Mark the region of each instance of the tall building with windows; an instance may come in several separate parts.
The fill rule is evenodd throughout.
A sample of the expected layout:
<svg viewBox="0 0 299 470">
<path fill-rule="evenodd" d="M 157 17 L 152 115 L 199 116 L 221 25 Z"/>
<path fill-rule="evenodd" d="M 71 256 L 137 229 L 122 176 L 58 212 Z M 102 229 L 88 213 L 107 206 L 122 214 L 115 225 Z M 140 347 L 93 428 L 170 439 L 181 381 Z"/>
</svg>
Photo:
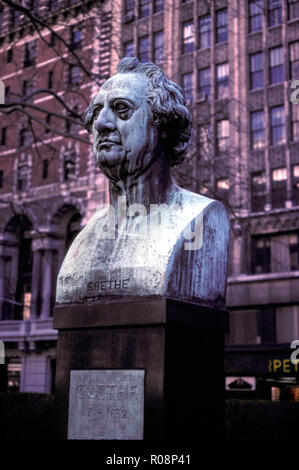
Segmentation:
<svg viewBox="0 0 299 470">
<path fill-rule="evenodd" d="M 105 0 L 98 14 L 98 2 L 70 2 L 64 9 L 63 2 L 48 2 L 48 11 L 57 16 L 57 31 L 65 20 L 70 22 L 65 34 L 74 51 L 88 62 L 89 56 L 101 80 L 115 72 L 117 61 L 123 56 L 136 56 L 142 61 L 154 61 L 171 78 L 183 87 L 188 105 L 193 114 L 194 132 L 187 161 L 176 169 L 176 177 L 181 184 L 192 190 L 222 200 L 229 210 L 232 225 L 227 294 L 227 305 L 230 316 L 230 330 L 226 337 L 226 361 L 227 389 L 231 395 L 235 393 L 266 398 L 298 395 L 299 371 L 290 361 L 290 341 L 299 338 L 299 105 L 291 102 L 292 82 L 299 79 L 299 1 L 291 0 Z M 53 138 L 50 127 L 57 125 L 57 116 L 49 111 L 44 118 L 47 124 L 42 141 L 47 148 L 38 161 L 33 151 L 32 136 L 23 115 L 10 129 L 8 120 L 0 116 L 1 252 L 0 293 L 3 304 L 0 337 L 8 339 L 11 362 L 9 373 L 13 378 L 23 362 L 21 390 L 33 390 L 35 370 L 54 370 L 55 334 L 51 329 L 50 314 L 54 296 L 54 280 L 58 265 L 75 232 L 83 225 L 106 192 L 105 180 L 95 169 L 90 150 L 65 136 L 76 134 L 76 114 L 81 114 L 85 103 L 72 93 L 75 88 L 88 99 L 95 94 L 94 81 L 86 77 L 77 61 L 55 61 L 52 55 L 45 57 L 42 43 L 34 31 L 23 35 L 12 49 L 13 39 L 7 32 L 20 30 L 20 15 L 4 6 L 0 12 L 1 41 L 0 45 L 1 77 L 5 82 L 8 97 L 16 92 L 34 102 L 52 97 L 32 94 L 41 80 L 53 91 L 69 90 L 70 109 L 65 111 L 65 135 Z M 62 15 L 83 3 L 90 4 L 98 26 L 97 30 L 80 28 L 80 11 L 68 20 Z M 37 63 L 39 74 L 26 73 Z M 55 45 L 55 35 L 48 33 L 48 42 Z M 20 70 L 12 69 L 17 53 Z M 36 386 L 37 391 L 49 391 L 49 386 Z M 78 135 L 86 138 L 82 127 Z M 50 157 L 54 146 L 56 158 Z M 7 291 L 7 278 L 12 289 Z M 37 272 L 39 281 L 33 284 Z"/>
<path fill-rule="evenodd" d="M 267 398 L 282 396 L 298 396 L 298 367 L 290 363 L 290 342 L 299 337 L 299 160 L 299 105 L 291 104 L 292 82 L 299 79 L 299 2 L 294 0 L 230 0 L 192 1 L 174 0 L 165 2 L 124 2 L 125 14 L 122 21 L 122 55 L 137 56 L 141 60 L 155 60 L 170 77 L 181 84 L 194 119 L 194 133 L 187 167 L 177 170 L 177 177 L 186 187 L 222 200 L 228 207 L 232 223 L 227 299 L 230 316 L 230 331 L 226 338 L 226 361 L 227 389 L 232 397 L 234 393 Z M 160 54 L 157 61 L 155 39 L 160 34 Z"/>
<path fill-rule="evenodd" d="M 95 166 L 88 135 L 82 124 L 82 117 L 88 104 L 97 91 L 98 86 L 110 75 L 111 21 L 110 7 L 94 1 L 42 1 L 36 2 L 22 1 L 17 3 L 24 11 L 9 6 L 4 2 L 0 1 L 0 78 L 4 83 L 6 92 L 5 103 L 8 107 L 0 109 L 0 200 L 0 338 L 5 344 L 6 367 L 1 366 L 0 389 L 51 393 L 54 386 L 57 332 L 52 329 L 52 320 L 57 272 L 70 243 L 92 214 L 98 204 L 106 200 L 107 188 L 106 181 Z M 27 15 L 28 9 L 33 15 L 34 20 Z"/>
</svg>

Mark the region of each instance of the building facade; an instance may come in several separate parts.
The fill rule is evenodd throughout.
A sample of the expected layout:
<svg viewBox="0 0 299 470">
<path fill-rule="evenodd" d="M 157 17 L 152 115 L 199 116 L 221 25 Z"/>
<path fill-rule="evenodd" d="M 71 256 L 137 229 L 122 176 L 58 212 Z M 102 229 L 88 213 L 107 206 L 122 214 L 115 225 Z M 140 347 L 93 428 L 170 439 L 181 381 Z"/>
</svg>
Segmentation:
<svg viewBox="0 0 299 470">
<path fill-rule="evenodd" d="M 170 77 L 181 84 L 194 119 L 194 134 L 186 165 L 177 169 L 177 178 L 186 187 L 222 200 L 230 211 L 232 224 L 227 293 L 227 305 L 230 316 L 230 331 L 226 338 L 225 368 L 227 396 L 299 399 L 298 365 L 291 363 L 291 342 L 299 337 L 299 201 L 298 197 L 299 167 L 299 105 L 291 102 L 292 84 L 299 76 L 299 2 L 292 0 L 191 1 L 153 2 L 125 2 L 122 28 L 123 55 L 136 55 L 142 60 L 150 60 L 159 64 Z"/>
<path fill-rule="evenodd" d="M 6 89 L 5 108 L 0 115 L 1 140 L 0 151 L 0 306 L 1 313 L 0 336 L 5 345 L 6 368 L 1 366 L 1 389 L 51 393 L 54 388 L 56 356 L 57 332 L 52 329 L 52 318 L 58 269 L 73 238 L 84 225 L 99 204 L 106 200 L 107 187 L 106 181 L 95 166 L 88 135 L 82 124 L 82 117 L 88 104 L 97 91 L 98 87 L 110 74 L 111 11 L 99 2 L 60 1 L 32 2 L 16 2 L 26 10 L 17 10 L 1 2 L 0 19 L 0 75 Z M 34 21 L 27 16 L 28 9 L 33 13 Z"/>
<path fill-rule="evenodd" d="M 152 61 L 161 67 L 170 78 L 181 84 L 194 121 L 194 132 L 186 162 L 176 169 L 175 176 L 182 186 L 224 201 L 231 216 L 231 235 L 227 295 L 227 305 L 230 316 L 230 330 L 226 338 L 225 370 L 227 395 L 276 399 L 280 397 L 298 398 L 299 366 L 290 362 L 290 341 L 299 338 L 299 105 L 291 102 L 292 84 L 299 76 L 299 1 L 291 0 L 184 0 L 116 0 L 103 2 L 90 2 L 89 16 L 79 9 L 80 2 L 46 2 L 59 5 L 60 16 L 77 7 L 79 11 L 65 20 L 69 25 L 65 32 L 87 62 L 90 56 L 90 68 L 99 75 L 99 82 L 115 71 L 117 61 L 124 56 L 136 56 L 142 61 Z M 1 115 L 1 133 L 0 162 L 2 166 L 1 211 L 2 255 L 0 292 L 3 303 L 0 335 L 8 346 L 6 354 L 13 359 L 9 371 L 12 377 L 22 360 L 21 390 L 35 391 L 31 378 L 39 370 L 44 384 L 49 384 L 50 371 L 55 369 L 56 338 L 51 326 L 51 314 L 55 292 L 55 277 L 67 246 L 74 234 L 86 222 L 98 203 L 106 199 L 106 181 L 95 169 L 90 149 L 85 144 L 65 136 L 44 135 L 40 147 L 49 146 L 38 163 L 31 147 L 22 145 L 26 138 L 22 120 L 14 121 L 14 132 L 19 131 L 19 146 L 10 145 L 17 140 L 7 126 L 8 117 Z M 61 63 L 62 71 L 52 76 L 52 82 L 63 91 L 70 79 L 88 99 L 96 93 L 93 77 L 82 77 L 73 63 Z M 8 60 L 14 38 L 7 34 L 8 10 L 6 6 L 1 14 L 2 36 L 0 54 L 2 58 L 1 77 L 12 93 L 16 72 Z M 41 73 L 34 75 L 33 89 L 38 88 L 43 72 L 50 85 L 54 59 L 45 55 L 41 41 L 37 38 L 36 60 Z M 35 32 L 19 39 L 14 49 L 30 61 Z M 74 27 L 80 20 L 95 20 L 96 27 L 84 29 L 84 36 L 76 32 Z M 67 99 L 76 111 L 82 113 L 84 107 L 77 95 L 70 93 Z M 18 80 L 26 80 L 27 67 L 17 72 Z M 25 295 L 30 293 L 30 309 L 25 311 Z M 38 281 L 27 286 L 28 272 Z M 33 101 L 49 99 L 53 98 L 40 94 Z M 36 391 L 49 391 L 49 385 L 42 385 Z M 17 258 L 21 246 L 22 252 L 31 255 Z M 87 139 L 83 128 L 78 134 Z M 23 94 L 29 92 L 23 84 Z M 17 229 L 21 217 L 22 229 Z"/>
</svg>

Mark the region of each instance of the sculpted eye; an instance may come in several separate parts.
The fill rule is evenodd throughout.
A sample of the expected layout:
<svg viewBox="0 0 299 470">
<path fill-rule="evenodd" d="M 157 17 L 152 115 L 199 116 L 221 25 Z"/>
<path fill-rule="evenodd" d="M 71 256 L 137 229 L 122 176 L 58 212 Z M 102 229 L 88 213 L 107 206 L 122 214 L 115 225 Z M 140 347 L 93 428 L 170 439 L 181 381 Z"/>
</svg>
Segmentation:
<svg viewBox="0 0 299 470">
<path fill-rule="evenodd" d="M 122 115 L 123 115 L 129 112 L 131 108 L 130 107 L 129 105 L 124 102 L 120 101 L 116 101 L 113 106 L 116 112 Z"/>
<path fill-rule="evenodd" d="M 95 120 L 98 116 L 102 108 L 102 106 L 98 105 L 94 107 L 93 113 L 93 117 Z"/>
</svg>

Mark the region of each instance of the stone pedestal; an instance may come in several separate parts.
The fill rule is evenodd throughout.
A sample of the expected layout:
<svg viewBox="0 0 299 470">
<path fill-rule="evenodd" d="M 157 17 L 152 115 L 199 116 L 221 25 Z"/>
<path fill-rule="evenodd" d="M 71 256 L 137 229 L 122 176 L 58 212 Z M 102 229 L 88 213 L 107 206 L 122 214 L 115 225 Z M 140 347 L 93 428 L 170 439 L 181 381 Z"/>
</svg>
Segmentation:
<svg viewBox="0 0 299 470">
<path fill-rule="evenodd" d="M 224 336 L 228 320 L 226 311 L 213 309 L 195 304 L 165 299 L 119 300 L 56 307 L 54 315 L 54 328 L 59 329 L 56 383 L 56 393 L 59 422 L 57 433 L 60 438 L 67 438 L 70 376 L 71 370 L 144 370 L 144 440 L 185 440 L 222 439 L 224 429 Z"/>
</svg>

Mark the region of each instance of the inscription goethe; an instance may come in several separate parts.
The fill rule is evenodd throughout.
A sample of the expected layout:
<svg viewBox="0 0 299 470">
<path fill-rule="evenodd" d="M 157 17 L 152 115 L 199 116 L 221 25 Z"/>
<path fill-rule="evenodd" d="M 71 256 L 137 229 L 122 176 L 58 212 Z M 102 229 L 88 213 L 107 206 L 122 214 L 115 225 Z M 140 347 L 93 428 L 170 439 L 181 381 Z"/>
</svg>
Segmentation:
<svg viewBox="0 0 299 470">
<path fill-rule="evenodd" d="M 143 439 L 144 370 L 98 370 L 86 371 L 71 371 L 69 411 L 68 439 L 104 439 L 108 440 L 119 439 L 125 440 L 132 439 Z"/>
<path fill-rule="evenodd" d="M 130 279 L 128 278 L 129 279 L 114 280 L 116 279 L 108 280 L 104 280 L 92 282 L 88 282 L 87 285 L 87 289 L 89 292 L 98 291 L 102 291 L 112 289 L 125 289 L 129 287 L 129 283 Z"/>
<path fill-rule="evenodd" d="M 116 401 L 124 399 L 132 401 L 137 400 L 138 396 L 138 388 L 137 384 L 129 384 L 125 382 L 121 382 L 118 384 L 112 383 L 108 384 L 98 383 L 92 383 L 87 385 L 83 384 L 78 385 L 76 389 L 76 396 L 78 399 L 91 398 L 102 400 L 111 401 Z"/>
</svg>

